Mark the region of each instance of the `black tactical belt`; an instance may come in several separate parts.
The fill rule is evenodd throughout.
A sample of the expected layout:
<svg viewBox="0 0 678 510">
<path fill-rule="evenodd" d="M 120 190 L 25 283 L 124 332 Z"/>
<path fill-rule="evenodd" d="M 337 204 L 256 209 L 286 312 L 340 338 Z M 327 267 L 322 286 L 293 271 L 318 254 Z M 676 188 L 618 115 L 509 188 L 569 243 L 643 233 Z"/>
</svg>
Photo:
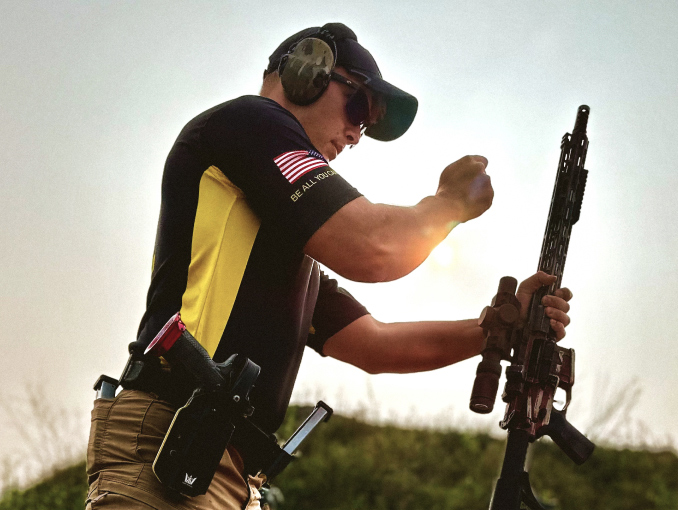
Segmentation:
<svg viewBox="0 0 678 510">
<path fill-rule="evenodd" d="M 184 406 L 192 394 L 192 385 L 187 375 L 173 369 L 163 368 L 157 358 L 150 358 L 143 356 L 131 355 L 123 371 L 119 384 L 125 389 L 132 389 L 155 394 L 160 399 L 177 408 Z"/>
</svg>

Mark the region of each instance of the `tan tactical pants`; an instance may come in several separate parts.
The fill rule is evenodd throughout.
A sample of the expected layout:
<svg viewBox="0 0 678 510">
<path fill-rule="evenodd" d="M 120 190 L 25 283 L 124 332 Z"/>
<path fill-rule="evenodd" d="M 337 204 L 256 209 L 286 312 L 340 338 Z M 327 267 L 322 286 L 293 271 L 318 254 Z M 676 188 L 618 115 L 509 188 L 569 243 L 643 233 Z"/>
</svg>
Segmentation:
<svg viewBox="0 0 678 510">
<path fill-rule="evenodd" d="M 152 463 L 175 413 L 175 408 L 156 398 L 154 394 L 133 390 L 124 390 L 114 399 L 97 399 L 94 404 L 87 457 L 87 473 L 90 486 L 85 510 L 151 509 L 200 510 L 261 510 L 259 490 L 263 481 L 259 478 L 243 476 L 243 462 L 237 450 L 229 446 L 222 459 L 208 491 L 205 495 L 189 498 L 167 490 L 157 479 L 152 471 Z"/>
</svg>

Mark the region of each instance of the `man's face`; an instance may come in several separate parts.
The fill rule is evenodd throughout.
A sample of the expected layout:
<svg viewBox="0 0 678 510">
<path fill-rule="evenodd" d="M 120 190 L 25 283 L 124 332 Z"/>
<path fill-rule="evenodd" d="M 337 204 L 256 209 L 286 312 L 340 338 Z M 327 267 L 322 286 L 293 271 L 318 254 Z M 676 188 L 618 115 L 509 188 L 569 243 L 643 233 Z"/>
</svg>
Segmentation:
<svg viewBox="0 0 678 510">
<path fill-rule="evenodd" d="M 327 88 L 320 98 L 309 106 L 299 108 L 294 112 L 313 144 L 329 162 L 333 159 L 348 145 L 354 145 L 359 142 L 361 135 L 361 127 L 353 124 L 349 121 L 346 110 L 346 103 L 357 91 L 348 85 L 331 80 Z M 341 68 L 335 68 L 334 72 L 358 83 L 357 77 L 351 75 Z M 370 105 L 374 104 L 373 99 L 369 90 L 365 89 Z"/>
</svg>

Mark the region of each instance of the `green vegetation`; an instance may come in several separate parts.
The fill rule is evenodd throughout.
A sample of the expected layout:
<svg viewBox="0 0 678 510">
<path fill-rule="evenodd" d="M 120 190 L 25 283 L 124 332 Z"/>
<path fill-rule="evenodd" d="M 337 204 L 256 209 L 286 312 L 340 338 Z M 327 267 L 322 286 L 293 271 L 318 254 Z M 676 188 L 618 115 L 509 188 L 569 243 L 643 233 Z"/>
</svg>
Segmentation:
<svg viewBox="0 0 678 510">
<path fill-rule="evenodd" d="M 303 446 L 303 456 L 275 480 L 286 500 L 279 510 L 363 510 L 486 510 L 504 451 L 504 443 L 487 435 L 452 431 L 408 430 L 390 426 L 375 426 L 350 418 L 335 415 L 330 422 L 319 427 Z M 553 443 L 542 440 L 534 446 L 530 475 L 535 492 L 543 499 L 563 510 L 639 510 L 678 510 L 678 458 L 674 453 L 620 450 L 599 447 L 589 461 L 581 466 L 574 465 Z M 86 491 L 84 468 L 82 463 L 59 472 L 51 478 L 27 490 L 6 492 L 0 502 L 0 510 L 82 510 Z M 302 420 L 309 409 L 291 407 L 280 435 L 286 438 Z"/>
<path fill-rule="evenodd" d="M 75 465 L 57 472 L 51 477 L 24 491 L 13 489 L 4 492 L 0 501 L 0 510 L 83 510 L 87 489 L 84 461 Z"/>
</svg>

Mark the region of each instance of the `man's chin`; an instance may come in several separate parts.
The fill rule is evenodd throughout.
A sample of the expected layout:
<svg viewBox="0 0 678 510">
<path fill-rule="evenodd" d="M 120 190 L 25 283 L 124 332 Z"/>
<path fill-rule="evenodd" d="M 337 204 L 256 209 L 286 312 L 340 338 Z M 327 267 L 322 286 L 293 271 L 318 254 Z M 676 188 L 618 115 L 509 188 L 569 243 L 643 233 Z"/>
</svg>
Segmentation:
<svg viewBox="0 0 678 510">
<path fill-rule="evenodd" d="M 323 155 L 328 162 L 333 161 L 338 155 L 337 149 L 332 144 L 323 154 Z"/>
<path fill-rule="evenodd" d="M 332 143 L 331 146 L 331 152 L 333 155 L 331 159 L 335 159 L 336 158 L 340 155 L 344 148 L 343 144 L 341 146 L 334 143 Z"/>
</svg>

